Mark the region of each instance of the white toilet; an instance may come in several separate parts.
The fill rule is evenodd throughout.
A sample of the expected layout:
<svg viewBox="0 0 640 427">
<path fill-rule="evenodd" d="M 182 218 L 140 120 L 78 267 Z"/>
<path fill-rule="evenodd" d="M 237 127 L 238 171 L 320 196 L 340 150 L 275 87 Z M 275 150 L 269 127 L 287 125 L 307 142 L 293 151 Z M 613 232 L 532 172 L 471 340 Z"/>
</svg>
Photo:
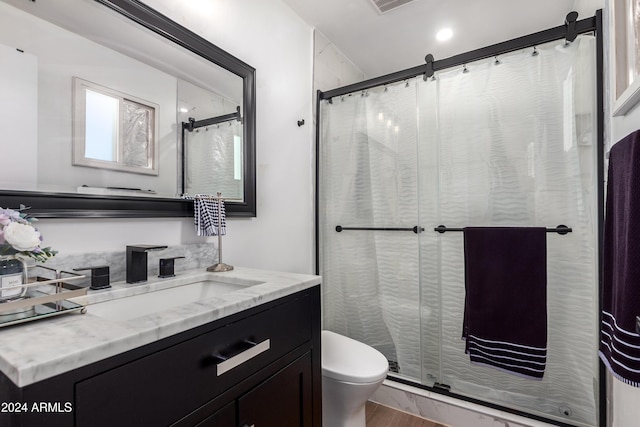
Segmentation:
<svg viewBox="0 0 640 427">
<path fill-rule="evenodd" d="M 388 361 L 379 351 L 365 344 L 330 331 L 322 331 L 321 335 L 322 345 L 322 410 L 324 427 L 365 427 L 365 403 L 382 383 L 388 371 Z"/>
</svg>

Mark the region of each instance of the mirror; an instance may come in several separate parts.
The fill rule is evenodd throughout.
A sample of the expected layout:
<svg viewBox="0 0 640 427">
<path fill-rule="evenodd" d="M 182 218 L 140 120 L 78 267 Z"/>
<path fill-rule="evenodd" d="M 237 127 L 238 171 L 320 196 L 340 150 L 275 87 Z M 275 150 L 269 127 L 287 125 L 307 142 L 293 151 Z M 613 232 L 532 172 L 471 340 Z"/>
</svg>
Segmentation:
<svg viewBox="0 0 640 427">
<path fill-rule="evenodd" d="M 183 195 L 222 193 L 229 216 L 255 216 L 255 69 L 135 0 L 76 0 L 72 2 L 31 2 L 23 0 L 0 0 L 0 90 L 4 99 L 0 100 L 0 114 L 7 130 L 0 138 L 7 167 L 0 168 L 0 207 L 31 206 L 33 214 L 42 217 L 148 217 L 193 215 L 192 202 L 181 199 Z"/>
</svg>

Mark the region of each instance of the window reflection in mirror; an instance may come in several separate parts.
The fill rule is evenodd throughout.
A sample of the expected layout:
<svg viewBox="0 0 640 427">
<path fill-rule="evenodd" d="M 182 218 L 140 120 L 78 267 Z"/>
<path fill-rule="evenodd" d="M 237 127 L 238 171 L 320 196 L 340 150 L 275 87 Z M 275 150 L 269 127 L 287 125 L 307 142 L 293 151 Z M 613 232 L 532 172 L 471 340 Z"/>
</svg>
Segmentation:
<svg viewBox="0 0 640 427">
<path fill-rule="evenodd" d="M 157 148 L 155 123 L 158 106 L 125 93 L 74 77 L 74 133 L 73 137 L 74 165 L 85 166 L 154 175 L 158 175 L 157 162 Z"/>
<path fill-rule="evenodd" d="M 118 118 L 119 114 L 119 104 L 118 99 L 87 89 L 84 94 L 85 106 L 85 110 L 76 112 L 77 116 L 74 119 L 79 122 L 79 126 L 84 128 L 84 135 L 78 136 L 81 140 L 75 139 L 80 142 L 84 152 L 83 158 L 99 160 L 110 162 L 117 161 L 118 134 L 119 122 Z"/>
</svg>

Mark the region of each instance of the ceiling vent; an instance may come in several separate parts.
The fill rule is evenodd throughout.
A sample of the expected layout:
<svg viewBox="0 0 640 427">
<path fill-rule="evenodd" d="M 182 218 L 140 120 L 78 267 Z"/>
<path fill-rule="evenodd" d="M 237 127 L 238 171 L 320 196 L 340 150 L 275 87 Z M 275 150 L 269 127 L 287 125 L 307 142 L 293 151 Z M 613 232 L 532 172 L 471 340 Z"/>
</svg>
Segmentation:
<svg viewBox="0 0 640 427">
<path fill-rule="evenodd" d="M 371 0 L 377 10 L 381 13 L 385 13 L 408 3 L 412 2 L 414 0 Z"/>
</svg>

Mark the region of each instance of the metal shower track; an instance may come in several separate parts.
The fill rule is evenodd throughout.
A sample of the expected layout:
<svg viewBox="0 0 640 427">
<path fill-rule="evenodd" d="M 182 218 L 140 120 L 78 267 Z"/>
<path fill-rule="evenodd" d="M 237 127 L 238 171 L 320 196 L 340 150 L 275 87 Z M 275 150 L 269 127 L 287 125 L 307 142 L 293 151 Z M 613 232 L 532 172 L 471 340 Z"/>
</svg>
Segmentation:
<svg viewBox="0 0 640 427">
<path fill-rule="evenodd" d="M 596 32 L 598 15 L 578 21 L 577 22 L 578 12 L 570 12 L 565 19 L 565 24 L 560 26 L 492 45 L 440 60 L 435 60 L 432 54 L 425 55 L 425 64 L 342 87 L 323 92 L 318 90 L 318 99 L 323 100 L 388 84 L 420 76 L 431 77 L 434 72 L 496 56 L 560 39 L 565 39 L 569 42 L 574 41 L 577 35 L 592 32 Z"/>
</svg>

